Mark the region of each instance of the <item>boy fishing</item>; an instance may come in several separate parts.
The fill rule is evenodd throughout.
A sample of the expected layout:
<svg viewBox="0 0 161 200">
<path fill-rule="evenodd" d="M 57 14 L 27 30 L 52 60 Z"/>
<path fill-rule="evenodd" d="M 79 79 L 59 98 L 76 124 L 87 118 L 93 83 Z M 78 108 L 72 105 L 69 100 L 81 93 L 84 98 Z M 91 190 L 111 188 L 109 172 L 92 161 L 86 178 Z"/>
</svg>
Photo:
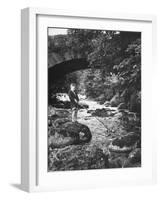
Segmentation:
<svg viewBox="0 0 161 200">
<path fill-rule="evenodd" d="M 76 89 L 76 85 L 75 83 L 71 83 L 70 85 L 70 89 L 68 93 L 71 105 L 72 113 L 72 122 L 77 122 L 77 118 L 79 106 L 79 99 Z"/>
</svg>

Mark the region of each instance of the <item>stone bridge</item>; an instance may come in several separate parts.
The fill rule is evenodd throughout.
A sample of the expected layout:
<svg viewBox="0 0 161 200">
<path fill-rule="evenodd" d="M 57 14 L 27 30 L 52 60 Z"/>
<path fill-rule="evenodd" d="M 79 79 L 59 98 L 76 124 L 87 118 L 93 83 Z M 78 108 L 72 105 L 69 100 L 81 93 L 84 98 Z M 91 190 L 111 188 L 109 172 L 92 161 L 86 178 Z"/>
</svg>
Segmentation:
<svg viewBox="0 0 161 200">
<path fill-rule="evenodd" d="M 52 53 L 52 55 L 49 54 L 48 61 L 48 80 L 49 84 L 54 82 L 54 81 L 59 79 L 65 75 L 75 71 L 81 70 L 89 68 L 89 64 L 86 58 L 82 58 L 79 56 L 76 57 L 76 56 L 69 55 L 69 54 L 63 57 L 55 53 Z"/>
</svg>

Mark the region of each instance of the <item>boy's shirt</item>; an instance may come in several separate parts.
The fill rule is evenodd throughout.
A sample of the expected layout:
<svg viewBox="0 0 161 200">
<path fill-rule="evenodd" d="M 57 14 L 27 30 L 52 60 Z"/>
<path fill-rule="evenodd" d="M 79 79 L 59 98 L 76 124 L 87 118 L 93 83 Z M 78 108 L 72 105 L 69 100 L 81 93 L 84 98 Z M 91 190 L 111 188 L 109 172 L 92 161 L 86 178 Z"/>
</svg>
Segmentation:
<svg viewBox="0 0 161 200">
<path fill-rule="evenodd" d="M 74 91 L 70 90 L 68 94 L 71 104 L 72 109 L 73 107 L 77 107 L 78 109 L 79 104 L 76 102 L 79 101 L 79 98 L 76 91 Z"/>
</svg>

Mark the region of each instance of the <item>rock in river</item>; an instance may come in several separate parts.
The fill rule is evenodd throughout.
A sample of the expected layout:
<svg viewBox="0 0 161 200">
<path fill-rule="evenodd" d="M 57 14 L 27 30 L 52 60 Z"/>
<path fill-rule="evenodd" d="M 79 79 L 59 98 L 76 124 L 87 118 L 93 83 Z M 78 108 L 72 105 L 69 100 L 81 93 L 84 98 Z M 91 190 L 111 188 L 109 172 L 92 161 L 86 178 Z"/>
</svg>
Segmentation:
<svg viewBox="0 0 161 200">
<path fill-rule="evenodd" d="M 140 143 L 140 136 L 138 134 L 134 133 L 130 133 L 126 135 L 118 138 L 114 139 L 109 146 L 109 150 L 111 151 L 118 152 L 128 152 L 132 151 L 135 147 L 136 149 L 137 144 Z"/>
<path fill-rule="evenodd" d="M 70 145 L 75 144 L 79 144 L 86 143 L 90 141 L 92 136 L 89 128 L 85 125 L 77 122 L 73 122 L 64 120 L 64 124 L 62 121 L 62 118 L 60 124 L 57 119 L 56 124 L 56 126 L 51 128 L 49 136 L 49 145 L 52 149 L 55 148 L 61 148 Z"/>
<path fill-rule="evenodd" d="M 86 111 L 88 112 L 86 113 L 91 113 L 92 116 L 105 117 L 109 117 L 107 116 L 111 115 L 111 111 L 108 110 L 104 108 L 101 109 L 91 110 Z"/>
</svg>

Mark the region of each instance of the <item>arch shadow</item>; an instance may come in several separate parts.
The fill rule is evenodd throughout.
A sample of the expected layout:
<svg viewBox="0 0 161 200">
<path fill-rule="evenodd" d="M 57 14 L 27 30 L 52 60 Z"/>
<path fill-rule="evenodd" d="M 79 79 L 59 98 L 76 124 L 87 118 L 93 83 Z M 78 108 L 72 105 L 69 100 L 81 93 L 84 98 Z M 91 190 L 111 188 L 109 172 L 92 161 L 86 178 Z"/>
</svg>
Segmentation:
<svg viewBox="0 0 161 200">
<path fill-rule="evenodd" d="M 48 68 L 48 84 L 49 84 L 53 83 L 61 78 L 65 75 L 71 73 L 75 71 L 87 69 L 89 68 L 89 63 L 86 59 L 82 58 L 78 59 L 74 59 L 62 62 L 53 66 L 53 67 Z"/>
</svg>

